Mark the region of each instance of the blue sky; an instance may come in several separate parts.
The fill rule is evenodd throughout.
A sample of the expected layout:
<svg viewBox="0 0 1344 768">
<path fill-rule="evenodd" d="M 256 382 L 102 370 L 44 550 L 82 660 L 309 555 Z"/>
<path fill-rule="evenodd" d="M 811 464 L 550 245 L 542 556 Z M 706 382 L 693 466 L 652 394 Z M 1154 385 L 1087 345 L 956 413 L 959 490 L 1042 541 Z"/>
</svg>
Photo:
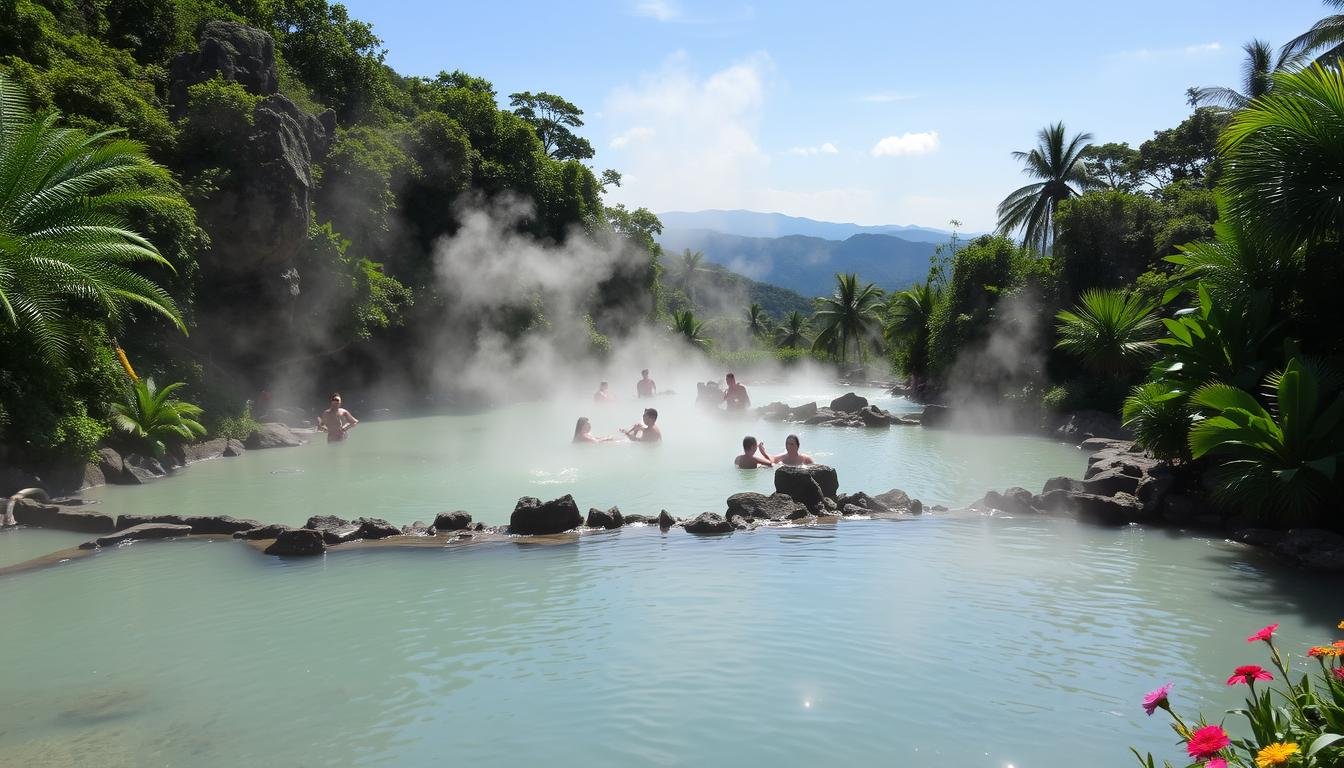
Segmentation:
<svg viewBox="0 0 1344 768">
<path fill-rule="evenodd" d="M 352 16 L 371 22 L 388 49 L 387 62 L 401 73 L 429 75 L 460 68 L 493 81 L 503 100 L 515 90 L 552 91 L 585 109 L 584 134 L 598 150 L 593 167 L 621 170 L 627 182 L 608 199 L 658 211 L 741 207 L 837 221 L 945 226 L 953 217 L 974 231 L 993 228 L 995 204 L 1024 181 L 1009 152 L 1031 148 L 1036 130 L 1058 119 L 1103 141 L 1139 142 L 1188 115 L 1183 92 L 1191 85 L 1236 85 L 1245 41 L 1257 36 L 1279 45 L 1327 13 L 1319 0 L 1133 0 L 1123 3 L 1069 2 L 704 3 L 687 0 L 612 0 L 572 3 L 346 0 Z"/>
</svg>

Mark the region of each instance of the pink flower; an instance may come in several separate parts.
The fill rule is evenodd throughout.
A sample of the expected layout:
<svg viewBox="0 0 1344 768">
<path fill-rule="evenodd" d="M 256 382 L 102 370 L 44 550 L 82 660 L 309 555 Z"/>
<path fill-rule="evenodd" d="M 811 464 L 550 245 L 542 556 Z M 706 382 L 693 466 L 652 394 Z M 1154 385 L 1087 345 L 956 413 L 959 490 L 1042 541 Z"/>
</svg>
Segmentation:
<svg viewBox="0 0 1344 768">
<path fill-rule="evenodd" d="M 1214 757 L 1204 764 L 1205 768 L 1228 768 L 1228 764 L 1226 760 L 1220 757 Z"/>
<path fill-rule="evenodd" d="M 1246 639 L 1249 644 L 1257 641 L 1263 641 L 1267 643 L 1271 641 L 1272 636 L 1280 624 L 1277 623 L 1266 626 Z"/>
<path fill-rule="evenodd" d="M 1149 693 L 1143 698 L 1143 707 L 1147 715 L 1151 716 L 1159 707 L 1165 708 L 1168 703 L 1168 695 L 1173 683 L 1170 682 Z"/>
<path fill-rule="evenodd" d="M 1273 676 L 1258 665 L 1244 665 L 1236 668 L 1233 675 L 1228 678 L 1227 685 L 1245 684 L 1250 685 L 1255 680 L 1273 680 Z"/>
<path fill-rule="evenodd" d="M 1187 743 L 1187 751 L 1191 758 L 1198 761 L 1217 757 L 1218 753 L 1230 744 L 1230 739 L 1222 727 L 1217 725 L 1208 725 L 1197 730 L 1192 733 Z"/>
<path fill-rule="evenodd" d="M 1332 673 L 1337 680 L 1344 683 L 1344 667 L 1336 667 L 1332 669 Z"/>
</svg>

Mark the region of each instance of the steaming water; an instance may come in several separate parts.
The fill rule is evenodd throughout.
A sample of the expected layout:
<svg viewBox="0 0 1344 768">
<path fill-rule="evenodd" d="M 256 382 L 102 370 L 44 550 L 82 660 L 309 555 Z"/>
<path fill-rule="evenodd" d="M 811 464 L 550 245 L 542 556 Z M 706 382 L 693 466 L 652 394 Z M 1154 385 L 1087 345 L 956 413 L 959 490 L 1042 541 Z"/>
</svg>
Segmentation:
<svg viewBox="0 0 1344 768">
<path fill-rule="evenodd" d="M 108 487 L 91 492 L 108 512 L 225 514 L 300 525 L 312 514 L 382 517 L 399 524 L 431 519 L 439 512 L 462 508 L 488 524 L 505 524 L 519 496 L 550 499 L 570 492 L 582 508 L 618 506 L 626 513 L 657 514 L 661 508 L 683 518 L 706 511 L 723 512 L 726 496 L 745 490 L 773 493 L 772 472 L 738 470 L 731 464 L 745 434 L 757 435 L 772 452 L 782 451 L 786 434 L 799 433 L 804 452 L 838 469 L 842 490 L 879 492 L 898 487 L 929 504 L 965 505 L 989 489 L 1018 485 L 1036 490 L 1051 476 L 1081 472 L 1086 463 L 1075 447 L 1043 439 L 966 434 L 909 427 L 863 430 L 776 424 L 706 413 L 693 405 L 694 383 L 689 383 L 690 394 L 596 405 L 589 397 L 559 403 L 518 405 L 482 414 L 360 423 L 344 444 L 326 445 L 324 435 L 305 447 L 252 452 L 239 459 L 224 459 L 193 465 L 179 477 L 140 488 Z M 589 415 L 596 434 L 612 435 L 634 423 L 649 403 L 658 408 L 665 442 L 656 446 L 633 444 L 571 445 L 576 417 Z M 783 386 L 751 387 L 754 402 L 827 403 L 840 392 Z M 859 390 L 874 402 L 897 411 L 916 407 L 876 390 Z"/>
<path fill-rule="evenodd" d="M 0 581 L 0 766 L 401 766 L 546 764 L 552 766 L 690 765 L 1130 766 L 1129 744 L 1177 759 L 1165 722 L 1141 714 L 1140 696 L 1170 679 L 1177 705 L 1217 716 L 1240 700 L 1221 682 L 1236 664 L 1266 661 L 1243 637 L 1273 620 L 1298 659 L 1306 645 L 1331 638 L 1340 607 L 1332 588 L 1240 546 L 1143 528 L 1102 529 L 1067 521 L 948 514 L 903 521 L 865 521 L 704 537 L 640 526 L 544 544 L 520 540 L 449 550 L 356 550 L 309 560 L 280 560 L 226 539 L 142 542 Z M 453 505 L 502 522 L 517 494 L 573 491 L 581 502 L 690 512 L 718 508 L 731 489 L 767 486 L 768 473 L 748 476 L 727 467 L 742 426 L 693 421 L 690 411 L 667 402 L 667 445 L 576 448 L 565 443 L 573 413 L 527 406 L 481 416 L 362 424 L 347 445 L 266 451 L 203 464 L 143 490 L 103 494 L 108 511 L 222 511 L 295 521 L 316 510 L 410 520 Z M 804 446 L 839 466 L 844 488 L 903 487 L 931 501 L 964 501 L 991 486 L 1035 485 L 1048 475 L 1080 470 L 1083 458 L 1073 449 L 1027 438 L 985 438 L 905 428 L 882 432 L 802 430 Z M 0 534 L 0 563 L 83 537 L 27 530 Z M 637 408 L 629 403 L 593 416 L 601 430 Z M 774 444 L 776 427 L 751 427 Z"/>
</svg>

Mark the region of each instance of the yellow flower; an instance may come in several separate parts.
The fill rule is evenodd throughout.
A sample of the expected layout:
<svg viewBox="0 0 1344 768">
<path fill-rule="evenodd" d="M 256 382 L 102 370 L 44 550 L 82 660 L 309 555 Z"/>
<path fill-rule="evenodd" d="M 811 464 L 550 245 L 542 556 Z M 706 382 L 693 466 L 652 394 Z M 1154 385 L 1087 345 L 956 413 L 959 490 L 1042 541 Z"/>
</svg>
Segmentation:
<svg viewBox="0 0 1344 768">
<path fill-rule="evenodd" d="M 1275 743 L 1262 748 L 1256 756 L 1255 761 L 1257 768 L 1268 768 L 1285 764 L 1291 756 L 1299 751 L 1298 743 Z"/>
<path fill-rule="evenodd" d="M 1337 626 L 1338 629 L 1344 630 L 1344 621 L 1341 621 Z"/>
<path fill-rule="evenodd" d="M 133 369 L 128 358 L 123 349 L 118 346 L 116 348 L 116 354 L 122 366 L 131 380 L 138 382 L 139 378 Z"/>
<path fill-rule="evenodd" d="M 1339 657 L 1344 654 L 1344 648 L 1329 646 L 1317 646 L 1311 648 L 1308 652 L 1308 657 Z"/>
</svg>

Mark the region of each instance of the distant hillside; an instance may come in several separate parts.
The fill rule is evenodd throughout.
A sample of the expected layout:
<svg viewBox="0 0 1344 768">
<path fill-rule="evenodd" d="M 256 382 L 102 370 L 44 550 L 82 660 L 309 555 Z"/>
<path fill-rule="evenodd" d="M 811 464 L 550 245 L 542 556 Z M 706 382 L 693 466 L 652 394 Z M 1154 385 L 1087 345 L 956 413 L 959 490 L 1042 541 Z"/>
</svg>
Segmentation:
<svg viewBox="0 0 1344 768">
<path fill-rule="evenodd" d="M 740 289 L 746 293 L 748 303 L 760 303 L 764 311 L 777 321 L 795 310 L 805 315 L 810 315 L 813 309 L 811 300 L 803 295 L 791 290 L 772 284 L 756 281 L 732 271 L 718 264 L 709 264 L 705 268 L 710 274 L 706 276 L 707 281 L 712 283 L 717 289 L 735 292 Z M 745 304 L 741 310 L 747 310 Z"/>
<path fill-rule="evenodd" d="M 795 235 L 775 238 L 737 236 L 712 231 L 665 228 L 659 240 L 666 254 L 677 254 L 686 249 L 703 251 L 706 261 L 723 265 L 752 279 L 788 289 L 808 298 L 831 293 L 836 272 L 857 272 L 863 280 L 872 282 L 886 290 L 900 290 L 926 279 L 935 244 L 926 242 L 913 242 L 887 235 L 855 235 L 842 241 Z"/>
<path fill-rule="evenodd" d="M 765 213 L 742 210 L 705 210 L 693 212 L 669 212 L 657 214 L 666 229 L 700 229 L 747 237 L 778 237 L 798 235 L 834 240 L 843 240 L 858 234 L 878 234 L 893 235 L 908 241 L 942 243 L 949 239 L 950 232 L 941 229 L 899 225 L 861 225 L 850 223 L 827 222 L 775 213 Z"/>
</svg>

